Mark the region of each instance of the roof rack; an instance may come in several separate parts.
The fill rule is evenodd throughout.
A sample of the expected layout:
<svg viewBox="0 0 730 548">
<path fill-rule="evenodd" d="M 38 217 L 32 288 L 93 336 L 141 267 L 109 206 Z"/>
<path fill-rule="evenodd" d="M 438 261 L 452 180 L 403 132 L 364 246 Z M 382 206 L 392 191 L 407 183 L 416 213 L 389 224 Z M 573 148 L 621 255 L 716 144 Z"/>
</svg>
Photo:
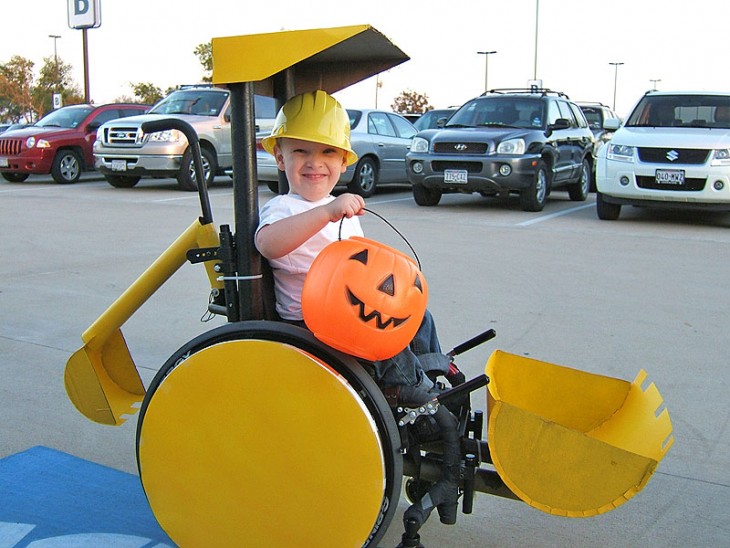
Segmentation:
<svg viewBox="0 0 730 548">
<path fill-rule="evenodd" d="M 576 104 L 580 106 L 599 106 L 609 108 L 608 106 L 601 102 L 593 101 L 576 101 Z"/>
<path fill-rule="evenodd" d="M 500 88 L 488 90 L 481 94 L 480 96 L 485 96 L 491 94 L 518 93 L 539 94 L 544 96 L 550 94 L 569 99 L 568 95 L 562 92 L 546 88 L 530 87 L 528 88 Z"/>
</svg>

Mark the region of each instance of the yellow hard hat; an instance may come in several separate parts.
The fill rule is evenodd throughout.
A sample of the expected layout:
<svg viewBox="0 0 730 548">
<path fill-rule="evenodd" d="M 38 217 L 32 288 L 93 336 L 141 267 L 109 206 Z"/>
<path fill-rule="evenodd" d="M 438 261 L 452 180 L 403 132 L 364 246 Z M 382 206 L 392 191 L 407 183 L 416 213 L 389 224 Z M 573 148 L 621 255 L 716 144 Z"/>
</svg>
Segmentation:
<svg viewBox="0 0 730 548">
<path fill-rule="evenodd" d="M 354 164 L 358 158 L 357 154 L 351 149 L 350 140 L 350 125 L 348 113 L 338 101 L 322 90 L 317 90 L 294 96 L 288 100 L 278 113 L 270 136 L 263 138 L 261 144 L 266 151 L 273 155 L 276 139 L 284 137 L 298 139 L 332 146 L 345 150 L 347 154 L 346 161 L 347 165 Z"/>
</svg>

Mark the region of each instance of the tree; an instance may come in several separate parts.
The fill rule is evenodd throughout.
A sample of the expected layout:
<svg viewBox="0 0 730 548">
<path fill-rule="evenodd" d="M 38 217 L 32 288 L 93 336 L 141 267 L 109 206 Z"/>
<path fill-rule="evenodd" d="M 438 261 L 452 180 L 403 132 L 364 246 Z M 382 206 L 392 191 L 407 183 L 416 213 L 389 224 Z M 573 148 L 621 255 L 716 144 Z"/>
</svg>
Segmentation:
<svg viewBox="0 0 730 548">
<path fill-rule="evenodd" d="M 212 51 L 212 41 L 207 43 L 202 43 L 197 46 L 194 51 L 204 69 L 205 73 L 202 78 L 202 82 L 211 83 L 212 81 L 213 58 Z"/>
<path fill-rule="evenodd" d="M 0 118 L 19 122 L 23 117 L 28 121 L 34 121 L 37 115 L 33 107 L 32 89 L 33 81 L 33 62 L 21 56 L 14 55 L 7 64 L 0 65 Z"/>
<path fill-rule="evenodd" d="M 429 104 L 428 95 L 407 89 L 398 96 L 394 98 L 394 102 L 391 106 L 391 108 L 394 112 L 401 113 L 423 113 L 433 109 L 433 107 Z"/>
<path fill-rule="evenodd" d="M 61 93 L 63 105 L 79 104 L 84 102 L 84 98 L 79 88 L 74 82 L 71 76 L 72 66 L 59 59 L 56 66 L 56 57 L 46 57 L 38 78 L 35 82 L 32 92 L 34 106 L 40 117 L 53 109 L 53 93 Z"/>
<path fill-rule="evenodd" d="M 147 104 L 151 105 L 157 103 L 163 96 L 162 90 L 157 86 L 151 83 L 130 83 L 135 99 L 142 104 Z"/>
<path fill-rule="evenodd" d="M 53 93 L 61 93 L 65 104 L 76 104 L 82 102 L 83 98 L 71 78 L 71 66 L 66 64 L 61 59 L 56 66 L 56 58 L 45 58 L 43 67 L 41 68 L 39 78 L 35 81 L 33 72 L 34 62 L 15 54 L 7 64 L 0 65 L 0 117 L 16 122 L 23 120 L 30 122 L 34 122 L 52 109 L 52 99 Z"/>
</svg>

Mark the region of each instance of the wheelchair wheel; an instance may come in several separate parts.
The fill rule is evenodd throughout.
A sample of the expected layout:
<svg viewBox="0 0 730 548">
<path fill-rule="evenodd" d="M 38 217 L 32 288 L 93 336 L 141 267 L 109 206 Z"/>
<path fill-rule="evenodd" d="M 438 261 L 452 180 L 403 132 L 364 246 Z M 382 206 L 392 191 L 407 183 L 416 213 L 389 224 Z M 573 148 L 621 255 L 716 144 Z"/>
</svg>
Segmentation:
<svg viewBox="0 0 730 548">
<path fill-rule="evenodd" d="M 152 381 L 141 408 L 137 431 L 137 461 L 142 484 L 155 517 L 174 542 L 182 546 L 220 545 L 243 546 L 376 546 L 395 514 L 402 481 L 402 458 L 399 452 L 400 438 L 392 413 L 376 384 L 355 360 L 320 343 L 308 331 L 278 322 L 252 321 L 226 325 L 195 338 L 170 357 Z"/>
</svg>

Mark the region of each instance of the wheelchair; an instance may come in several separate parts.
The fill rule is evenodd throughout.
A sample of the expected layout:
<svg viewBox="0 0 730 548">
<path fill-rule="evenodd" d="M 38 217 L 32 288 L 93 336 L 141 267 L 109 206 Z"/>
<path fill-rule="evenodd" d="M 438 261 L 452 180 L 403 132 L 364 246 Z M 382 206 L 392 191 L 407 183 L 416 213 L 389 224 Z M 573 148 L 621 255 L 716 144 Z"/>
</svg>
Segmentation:
<svg viewBox="0 0 730 548">
<path fill-rule="evenodd" d="M 546 513 L 568 517 L 586 517 L 606 512 L 626 502 L 644 487 L 672 443 L 670 418 L 655 386 L 646 386 L 643 372 L 631 383 L 497 351 L 490 356 L 484 374 L 442 391 L 427 401 L 406 401 L 377 385 L 367 365 L 321 342 L 310 331 L 274 319 L 266 272 L 251 242 L 257 219 L 257 189 L 250 183 L 254 167 L 253 85 L 230 81 L 233 148 L 249 152 L 247 158 L 234 158 L 235 234 L 225 225 L 215 229 L 206 186 L 199 183 L 201 214 L 82 335 L 83 346 L 69 358 L 63 378 L 69 398 L 82 415 L 100 424 L 119 425 L 139 410 L 136 437 L 136 453 L 141 483 L 155 518 L 179 546 L 377 546 L 394 518 L 402 490 L 414 505 L 426 499 L 449 466 L 458 490 L 462 514 L 471 514 L 476 492 L 522 501 Z M 145 389 L 120 328 L 126 320 L 185 262 L 204 264 L 211 287 L 208 312 L 225 316 L 229 322 L 195 338 L 173 353 Z M 325 30 L 322 43 L 332 42 L 328 53 L 347 56 L 362 48 L 337 47 L 351 39 L 382 47 L 383 37 L 367 26 Z M 177 128 L 189 140 L 198 181 L 204 181 L 198 137 L 188 123 L 175 119 L 163 119 L 143 125 L 145 133 Z M 273 40 L 279 48 L 279 37 L 263 34 L 252 42 L 232 36 L 233 73 L 246 63 L 237 50 Z M 419 523 L 405 518 L 401 547 L 420 546 Z M 445 408 L 455 418 L 455 439 L 445 440 L 437 415 Z M 470 394 L 486 386 L 486 412 L 471 407 Z M 494 336 L 487 331 L 451 351 L 456 355 Z M 291 31 L 291 52 L 311 42 L 299 36 L 319 31 Z M 331 68 L 314 64 L 321 85 Z M 286 88 L 290 83 L 277 72 L 273 82 Z M 403 62 L 400 50 L 386 66 Z M 313 71 L 301 71 L 302 85 Z"/>
</svg>

